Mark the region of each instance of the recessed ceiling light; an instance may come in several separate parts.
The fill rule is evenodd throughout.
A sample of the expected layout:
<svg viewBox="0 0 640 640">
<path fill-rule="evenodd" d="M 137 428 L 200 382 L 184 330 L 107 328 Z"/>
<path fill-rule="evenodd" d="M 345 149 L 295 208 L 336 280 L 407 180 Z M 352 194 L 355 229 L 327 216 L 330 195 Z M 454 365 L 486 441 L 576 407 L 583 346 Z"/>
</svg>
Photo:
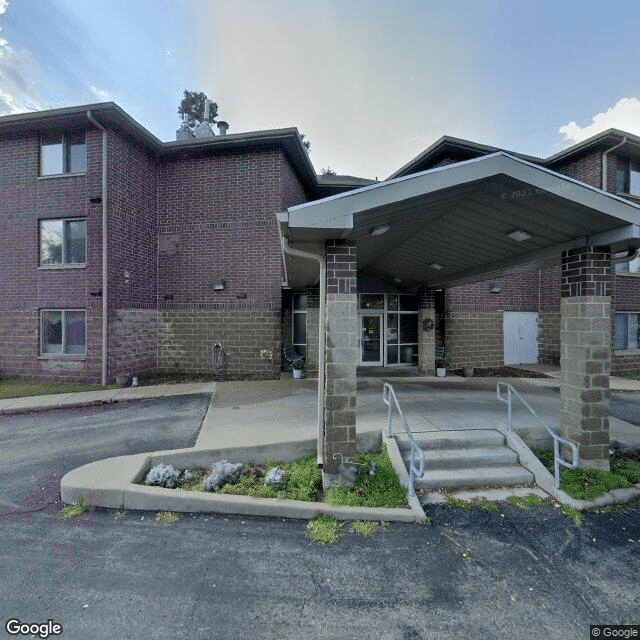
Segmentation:
<svg viewBox="0 0 640 640">
<path fill-rule="evenodd" d="M 441 264 L 436 262 L 432 262 L 434 263 L 429 264 L 429 267 L 434 270 L 438 270 L 439 271 L 444 269 L 444 265 Z"/>
<path fill-rule="evenodd" d="M 402 279 L 398 277 L 394 277 L 393 280 L 394 282 L 398 284 L 402 283 Z"/>
<path fill-rule="evenodd" d="M 383 225 L 376 226 L 370 229 L 369 233 L 373 236 L 381 235 L 387 232 L 390 228 L 390 224 L 381 224 Z"/>
<path fill-rule="evenodd" d="M 520 229 L 518 229 L 508 233 L 507 234 L 508 237 L 516 241 L 524 241 L 529 239 L 533 236 L 527 232 Z"/>
</svg>

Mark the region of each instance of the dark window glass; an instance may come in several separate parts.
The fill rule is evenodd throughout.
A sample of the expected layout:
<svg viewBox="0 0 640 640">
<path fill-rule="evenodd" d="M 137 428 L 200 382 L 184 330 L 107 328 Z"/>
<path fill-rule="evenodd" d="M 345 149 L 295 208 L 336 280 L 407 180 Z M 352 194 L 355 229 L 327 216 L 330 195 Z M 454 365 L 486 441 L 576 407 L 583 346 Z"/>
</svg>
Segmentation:
<svg viewBox="0 0 640 640">
<path fill-rule="evenodd" d="M 633 195 L 640 195 L 640 162 L 636 161 L 630 161 L 629 180 L 629 188 L 628 192 Z"/>
<path fill-rule="evenodd" d="M 85 353 L 85 311 L 67 311 L 64 313 L 65 319 L 65 339 L 64 354 L 81 355 Z"/>
<path fill-rule="evenodd" d="M 83 220 L 65 221 L 66 263 L 73 264 L 84 264 L 86 261 L 86 222 Z"/>
<path fill-rule="evenodd" d="M 360 308 L 365 309 L 384 309 L 384 294 L 362 294 L 360 297 Z"/>
<path fill-rule="evenodd" d="M 87 157 L 85 139 L 85 135 L 83 131 L 82 133 L 78 133 L 68 134 L 67 139 L 67 172 L 72 173 L 85 173 L 87 168 Z"/>
<path fill-rule="evenodd" d="M 53 354 L 62 353 L 62 311 L 45 311 L 42 315 L 42 354 Z"/>
<path fill-rule="evenodd" d="M 400 311 L 417 311 L 418 306 L 418 302 L 417 297 L 413 296 L 405 295 L 400 295 Z"/>
<path fill-rule="evenodd" d="M 417 343 L 418 339 L 417 322 L 418 315 L 400 315 L 400 343 Z"/>
<path fill-rule="evenodd" d="M 307 294 L 294 294 L 293 298 L 294 306 L 294 310 L 307 310 Z"/>
</svg>

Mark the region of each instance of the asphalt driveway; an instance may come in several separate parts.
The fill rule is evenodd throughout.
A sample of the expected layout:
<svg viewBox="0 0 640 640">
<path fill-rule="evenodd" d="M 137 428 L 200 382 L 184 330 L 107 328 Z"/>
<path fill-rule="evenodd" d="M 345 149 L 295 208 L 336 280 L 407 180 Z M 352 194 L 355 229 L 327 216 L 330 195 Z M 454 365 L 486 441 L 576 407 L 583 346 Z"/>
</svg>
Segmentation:
<svg viewBox="0 0 640 640">
<path fill-rule="evenodd" d="M 344 526 L 342 541 L 326 548 L 310 541 L 305 534 L 306 522 L 282 519 L 188 515 L 172 525 L 155 522 L 155 513 L 96 510 L 72 520 L 59 519 L 55 479 L 72 467 L 99 457 L 193 444 L 208 400 L 198 396 L 127 405 L 0 418 L 0 463 L 3 473 L 0 513 L 0 624 L 11 618 L 32 622 L 56 621 L 63 626 L 62 638 L 80 639 L 231 638 L 387 638 L 396 640 L 438 638 L 589 638 L 589 623 L 638 623 L 638 591 L 640 568 L 640 507 L 587 515 L 579 527 L 551 506 L 523 509 L 503 503 L 496 512 L 430 506 L 431 526 L 391 524 L 378 530 L 371 538 L 362 538 Z"/>
</svg>

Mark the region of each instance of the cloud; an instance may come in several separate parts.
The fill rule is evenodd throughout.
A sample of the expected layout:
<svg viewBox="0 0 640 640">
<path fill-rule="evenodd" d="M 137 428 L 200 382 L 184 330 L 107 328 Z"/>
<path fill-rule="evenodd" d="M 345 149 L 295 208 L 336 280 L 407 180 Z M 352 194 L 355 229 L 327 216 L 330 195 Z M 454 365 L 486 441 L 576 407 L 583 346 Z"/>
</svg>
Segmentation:
<svg viewBox="0 0 640 640">
<path fill-rule="evenodd" d="M 4 14 L 6 12 L 9 5 L 9 4 L 8 0 L 0 0 L 0 15 Z"/>
<path fill-rule="evenodd" d="M 575 144 L 610 128 L 616 128 L 632 134 L 640 135 L 640 101 L 637 97 L 623 98 L 606 111 L 595 115 L 589 125 L 582 127 L 573 121 L 559 128 L 559 132 L 564 136 L 564 141 L 568 144 Z"/>
<path fill-rule="evenodd" d="M 0 38 L 0 94 L 0 115 L 5 115 L 43 109 L 48 106 L 41 97 L 39 88 L 46 84 L 46 77 L 40 66 L 30 52 L 24 48 L 17 50 L 11 46 L 6 39 Z"/>
<path fill-rule="evenodd" d="M 92 94 L 100 100 L 105 102 L 111 100 L 110 94 L 105 90 L 97 87 L 92 84 L 89 88 Z"/>
</svg>

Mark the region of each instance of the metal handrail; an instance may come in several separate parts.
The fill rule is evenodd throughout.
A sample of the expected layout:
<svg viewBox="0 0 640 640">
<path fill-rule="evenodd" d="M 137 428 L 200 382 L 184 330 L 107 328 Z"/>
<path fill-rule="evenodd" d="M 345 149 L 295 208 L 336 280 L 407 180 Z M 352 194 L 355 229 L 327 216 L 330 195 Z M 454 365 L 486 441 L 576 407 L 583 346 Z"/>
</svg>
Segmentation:
<svg viewBox="0 0 640 640">
<path fill-rule="evenodd" d="M 389 437 L 393 437 L 393 421 L 394 405 L 402 421 L 406 435 L 411 446 L 411 451 L 409 463 L 409 481 L 408 492 L 410 496 L 415 496 L 414 481 L 414 476 L 419 478 L 423 475 L 426 465 L 425 452 L 417 445 L 410 427 L 403 413 L 392 385 L 384 382 L 383 391 L 383 401 L 388 406 L 387 423 L 387 432 Z M 416 466 L 416 453 L 419 457 L 419 466 Z"/>
<path fill-rule="evenodd" d="M 552 437 L 554 441 L 554 485 L 556 489 L 560 488 L 559 466 L 563 466 L 570 469 L 577 468 L 579 460 L 579 444 L 574 441 L 558 436 L 543 420 L 535 410 L 511 384 L 502 381 L 497 383 L 496 390 L 498 400 L 506 403 L 508 419 L 507 426 L 508 431 L 513 431 L 512 418 L 512 395 L 515 395 L 549 433 Z M 572 463 L 567 462 L 561 452 L 560 445 L 565 445 L 571 448 L 572 456 Z M 501 395 L 501 386 L 508 388 L 506 398 Z"/>
</svg>

